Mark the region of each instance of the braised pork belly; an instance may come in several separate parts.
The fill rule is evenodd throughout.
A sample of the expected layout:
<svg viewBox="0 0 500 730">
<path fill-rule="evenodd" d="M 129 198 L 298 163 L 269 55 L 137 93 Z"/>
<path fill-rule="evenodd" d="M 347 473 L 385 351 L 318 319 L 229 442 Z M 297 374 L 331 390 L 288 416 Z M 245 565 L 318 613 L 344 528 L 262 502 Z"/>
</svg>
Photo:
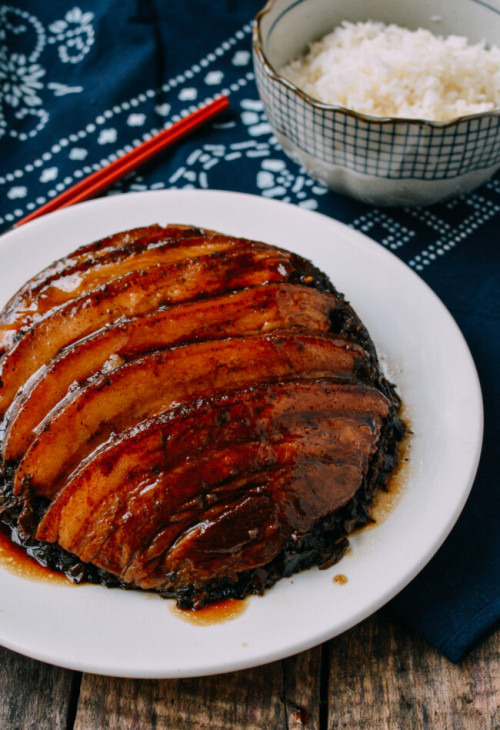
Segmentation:
<svg viewBox="0 0 500 730">
<path fill-rule="evenodd" d="M 152 226 L 122 232 L 82 247 L 33 276 L 10 300 L 0 314 L 0 415 L 4 418 L 0 518 L 37 561 L 64 572 L 73 580 L 155 591 L 191 608 L 227 598 L 262 592 L 280 578 L 315 565 L 325 567 L 342 558 L 350 531 L 367 521 L 375 490 L 384 487 L 397 462 L 403 426 L 399 418 L 400 398 L 382 373 L 369 333 L 345 298 L 311 262 L 284 249 L 191 226 Z"/>
</svg>

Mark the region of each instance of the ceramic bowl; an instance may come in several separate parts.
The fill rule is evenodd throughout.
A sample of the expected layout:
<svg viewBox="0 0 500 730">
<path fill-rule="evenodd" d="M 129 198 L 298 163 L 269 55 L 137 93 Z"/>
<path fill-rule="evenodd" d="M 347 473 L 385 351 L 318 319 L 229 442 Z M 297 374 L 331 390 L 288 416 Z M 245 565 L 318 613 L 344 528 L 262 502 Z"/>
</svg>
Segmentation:
<svg viewBox="0 0 500 730">
<path fill-rule="evenodd" d="M 257 86 L 268 120 L 284 150 L 313 176 L 334 190 L 376 205 L 425 205 L 446 199 L 471 190 L 492 176 L 500 167 L 500 110 L 464 116 L 444 122 L 386 117 L 378 118 L 314 100 L 280 75 L 277 70 L 306 51 L 309 43 L 320 38 L 344 20 L 355 22 L 371 20 L 397 24 L 410 29 L 427 28 L 437 35 L 465 35 L 471 44 L 486 40 L 490 44 L 500 43 L 500 0 L 386 0 L 270 0 L 255 18 L 253 33 L 253 52 Z"/>
</svg>

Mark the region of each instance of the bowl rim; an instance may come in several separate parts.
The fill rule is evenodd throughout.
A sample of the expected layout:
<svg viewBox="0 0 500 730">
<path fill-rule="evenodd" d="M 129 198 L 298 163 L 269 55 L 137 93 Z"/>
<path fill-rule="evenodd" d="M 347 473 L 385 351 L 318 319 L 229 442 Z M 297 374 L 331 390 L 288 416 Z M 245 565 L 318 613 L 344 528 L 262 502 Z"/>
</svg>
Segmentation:
<svg viewBox="0 0 500 730">
<path fill-rule="evenodd" d="M 297 95 L 307 104 L 315 109 L 323 111 L 340 112 L 365 122 L 385 125 L 404 124 L 417 125 L 440 129 L 445 129 L 464 121 L 471 121 L 493 117 L 500 117 L 500 107 L 492 110 L 459 116 L 444 120 L 431 120 L 420 118 L 414 118 L 387 116 L 379 117 L 356 111 L 338 104 L 331 104 L 317 100 L 302 90 L 290 81 L 279 74 L 269 61 L 263 49 L 260 24 L 265 15 L 272 10 L 275 0 L 267 0 L 266 4 L 256 15 L 253 22 L 252 39 L 253 49 L 266 75 Z"/>
</svg>

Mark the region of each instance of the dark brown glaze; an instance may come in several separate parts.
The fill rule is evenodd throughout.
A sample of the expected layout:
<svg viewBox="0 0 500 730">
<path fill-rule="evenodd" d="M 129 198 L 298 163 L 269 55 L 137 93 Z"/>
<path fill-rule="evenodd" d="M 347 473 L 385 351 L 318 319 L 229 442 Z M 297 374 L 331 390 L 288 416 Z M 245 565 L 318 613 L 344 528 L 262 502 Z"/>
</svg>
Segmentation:
<svg viewBox="0 0 500 730">
<path fill-rule="evenodd" d="M 261 243 L 213 235 L 209 236 L 197 232 L 176 231 L 177 235 L 167 235 L 163 229 L 120 248 L 112 250 L 96 259 L 90 259 L 71 268 L 65 273 L 47 283 L 43 283 L 27 291 L 18 302 L 11 300 L 10 309 L 5 309 L 0 317 L 0 348 L 7 350 L 14 340 L 15 334 L 39 320 L 48 312 L 52 311 L 68 302 L 96 290 L 103 285 L 112 283 L 116 279 L 129 273 L 155 266 L 166 266 L 213 253 L 231 250 L 245 251 L 264 248 Z"/>
<path fill-rule="evenodd" d="M 66 348 L 46 368 L 42 368 L 14 400 L 7 415 L 8 426 L 4 438 L 4 460 L 9 461 L 19 459 L 30 444 L 34 430 L 64 396 L 75 381 L 81 383 L 104 367 L 111 370 L 128 360 L 148 352 L 188 342 L 263 332 L 268 332 L 293 326 L 302 327 L 310 332 L 328 332 L 331 328 L 331 317 L 339 302 L 327 294 L 302 286 L 272 284 L 239 291 L 223 296 L 172 306 L 162 312 L 149 314 L 106 327 Z"/>
<path fill-rule="evenodd" d="M 26 282 L 6 304 L 0 316 L 0 326 L 8 325 L 13 311 L 24 308 L 32 295 L 43 287 L 83 265 L 91 261 L 97 261 L 100 256 L 104 256 L 110 251 L 119 248 L 161 229 L 159 225 L 152 225 L 118 233 L 81 247 L 64 257 L 54 262 Z M 1 347 L 0 356 L 4 353 L 6 347 Z"/>
<path fill-rule="evenodd" d="M 112 249 L 118 248 L 162 228 L 159 224 L 152 224 L 152 225 L 140 227 L 115 233 L 87 244 L 83 244 L 65 257 L 54 263 L 56 266 L 62 263 L 64 271 L 65 262 L 69 263 L 73 260 L 84 260 L 88 255 L 97 256 Z M 48 269 L 43 270 L 40 274 L 27 282 L 27 286 L 35 282 L 47 272 L 51 268 L 49 265 Z"/>
<path fill-rule="evenodd" d="M 122 580 L 146 587 L 166 588 L 165 575 L 138 577 L 137 567 L 158 559 L 158 544 L 164 552 L 184 534 L 205 523 L 208 515 L 219 516 L 227 510 L 228 504 L 248 496 L 249 484 L 257 480 L 261 487 L 277 469 L 288 468 L 288 491 L 273 494 L 280 516 L 278 551 L 293 530 L 334 511 L 347 502 L 359 488 L 370 455 L 378 438 L 381 424 L 389 409 L 389 401 L 373 388 L 326 382 L 302 382 L 256 386 L 201 400 L 156 419 L 126 434 L 96 455 L 72 478 L 54 501 L 40 523 L 37 538 L 55 541 L 80 557 L 120 576 Z M 302 471 L 328 460 L 328 479 L 319 481 L 314 491 L 300 492 L 297 486 L 305 484 Z M 222 549 L 219 570 L 226 574 L 229 565 L 227 551 Z M 257 537 L 255 525 L 250 531 L 253 543 Z M 260 526 L 259 539 L 264 535 L 266 527 Z M 229 542 L 230 536 L 226 528 L 223 539 Z M 290 480 L 292 473 L 296 481 L 293 488 Z M 233 525 L 233 541 L 237 532 Z M 246 565 L 250 569 L 260 563 Z"/>
<path fill-rule="evenodd" d="M 374 492 L 386 482 L 398 459 L 398 445 L 404 431 L 398 416 L 399 398 L 380 372 L 374 345 L 357 315 L 321 272 L 306 260 L 282 249 L 187 226 L 155 226 L 128 232 L 85 246 L 30 280 L 12 300 L 0 318 L 6 350 L 0 362 L 0 416 L 7 412 L 3 480 L 0 484 L 0 519 L 36 559 L 78 580 L 154 590 L 176 597 L 179 606 L 192 607 L 262 591 L 280 578 L 313 565 L 330 566 L 346 552 L 348 533 L 367 520 Z"/>
<path fill-rule="evenodd" d="M 301 281 L 303 268 L 308 273 L 302 261 L 293 255 L 271 250 L 260 249 L 248 251 L 221 252 L 165 266 L 155 266 L 142 270 L 130 272 L 89 294 L 81 296 L 48 314 L 24 333 L 19 333 L 19 340 L 0 362 L 0 416 L 4 415 L 19 390 L 37 370 L 50 362 L 61 349 L 107 325 L 120 319 L 158 310 L 171 304 L 219 295 L 229 291 L 276 282 Z"/>
<path fill-rule="evenodd" d="M 154 225 L 123 231 L 82 246 L 76 249 L 65 256 L 53 262 L 26 282 L 5 305 L 5 310 L 10 311 L 13 302 L 30 290 L 34 290 L 39 286 L 50 282 L 62 274 L 66 274 L 67 270 L 88 260 L 97 259 L 100 255 L 104 255 L 111 250 L 117 249 L 162 229 L 158 224 Z"/>
<path fill-rule="evenodd" d="M 23 482 L 27 482 L 32 493 L 52 499 L 61 486 L 61 482 L 74 467 L 113 432 L 120 432 L 134 423 L 157 414 L 176 403 L 220 389 L 225 389 L 270 379 L 288 379 L 305 375 L 323 377 L 334 375 L 345 378 L 354 377 L 363 370 L 369 371 L 370 363 L 365 351 L 353 344 L 319 335 L 306 335 L 299 331 L 288 330 L 269 334 L 209 341 L 181 346 L 136 359 L 87 383 L 83 388 L 69 395 L 37 430 L 34 440 L 20 462 L 15 477 L 14 492 L 20 494 Z"/>
<path fill-rule="evenodd" d="M 185 531 L 172 543 L 167 530 L 160 532 L 147 550 L 134 559 L 124 574 L 125 581 L 147 588 L 177 591 L 188 586 L 198 589 L 211 580 L 222 580 L 265 565 L 279 554 L 290 537 L 298 528 L 303 535 L 319 520 L 337 510 L 353 497 L 361 481 L 359 469 L 353 464 L 338 464 L 323 445 L 322 461 L 309 442 L 303 448 L 303 452 L 291 466 L 268 472 L 253 481 L 247 475 L 241 487 L 240 496 L 204 510 L 202 515 L 196 515 L 194 526 L 182 525 Z M 321 485 L 322 509 L 317 498 L 313 508 L 309 499 L 307 512 L 301 509 L 312 484 Z M 327 487 L 332 487 L 332 493 L 341 491 L 345 501 L 335 501 Z"/>
<path fill-rule="evenodd" d="M 38 529 L 38 538 L 50 541 L 57 540 L 61 510 L 65 509 L 70 500 L 76 499 L 89 509 L 108 511 L 107 504 L 122 490 L 133 490 L 149 479 L 154 481 L 185 460 L 195 468 L 202 461 L 216 470 L 233 469 L 239 457 L 230 451 L 222 460 L 213 456 L 222 447 L 232 449 L 238 444 L 248 446 L 249 439 L 257 442 L 249 448 L 261 448 L 263 457 L 268 440 L 272 445 L 284 436 L 299 435 L 313 439 L 334 434 L 336 445 L 350 453 L 353 449 L 362 450 L 372 435 L 370 424 L 363 421 L 369 413 L 381 419 L 387 415 L 390 404 L 387 398 L 370 386 L 340 383 L 334 380 L 304 380 L 255 384 L 225 392 L 217 392 L 163 412 L 155 418 L 146 420 L 114 437 L 85 461 L 53 502 Z M 162 497 L 152 492 L 151 497 L 160 504 Z M 126 493 L 120 495 L 119 502 L 126 505 Z M 188 492 L 184 491 L 183 498 L 187 499 Z"/>
</svg>

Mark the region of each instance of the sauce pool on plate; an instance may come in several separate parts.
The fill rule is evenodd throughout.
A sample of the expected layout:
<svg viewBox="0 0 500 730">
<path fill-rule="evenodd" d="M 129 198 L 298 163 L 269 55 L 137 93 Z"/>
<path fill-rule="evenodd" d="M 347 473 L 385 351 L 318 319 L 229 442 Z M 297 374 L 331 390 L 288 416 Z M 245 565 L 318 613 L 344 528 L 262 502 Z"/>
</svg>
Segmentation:
<svg viewBox="0 0 500 730">
<path fill-rule="evenodd" d="M 171 608 L 171 613 L 176 617 L 188 623 L 198 626 L 205 626 L 224 623 L 236 619 L 244 613 L 248 605 L 248 599 L 241 600 L 231 599 L 227 599 L 214 604 L 209 605 L 197 610 L 187 609 L 182 609 L 173 604 Z"/>
<path fill-rule="evenodd" d="M 382 523 L 387 519 L 399 502 L 404 493 L 408 483 L 410 460 L 411 437 L 412 433 L 410 423 L 404 416 L 404 410 L 402 419 L 406 426 L 407 430 L 401 442 L 399 449 L 399 462 L 394 472 L 390 475 L 385 489 L 380 489 L 375 493 L 373 503 L 370 512 L 373 522 L 369 522 L 359 529 L 363 531 L 372 528 Z M 356 534 L 357 530 L 350 534 Z"/>
<path fill-rule="evenodd" d="M 34 581 L 44 581 L 57 583 L 67 585 L 74 585 L 63 573 L 52 570 L 42 565 L 26 553 L 24 549 L 12 542 L 6 529 L 0 526 L 0 565 L 7 570 L 17 576 Z"/>
</svg>

